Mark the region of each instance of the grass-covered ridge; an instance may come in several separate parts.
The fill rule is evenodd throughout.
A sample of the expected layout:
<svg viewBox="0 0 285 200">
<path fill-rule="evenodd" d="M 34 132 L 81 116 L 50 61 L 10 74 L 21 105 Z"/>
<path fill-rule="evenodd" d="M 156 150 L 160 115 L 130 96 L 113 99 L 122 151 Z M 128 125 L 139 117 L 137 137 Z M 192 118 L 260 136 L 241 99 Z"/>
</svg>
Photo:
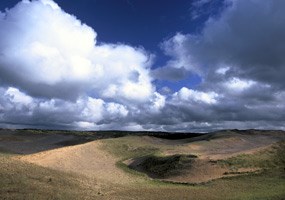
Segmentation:
<svg viewBox="0 0 285 200">
<path fill-rule="evenodd" d="M 244 154 L 238 155 L 224 160 L 220 160 L 217 162 L 221 165 L 225 165 L 233 169 L 244 168 L 259 168 L 265 170 L 271 170 L 278 169 L 285 172 L 285 142 L 283 141 L 284 142 L 279 142 L 275 144 L 268 148 L 259 151 L 259 152 L 252 154 Z"/>
<path fill-rule="evenodd" d="M 44 141 L 50 133 L 37 131 L 33 133 L 16 131 L 11 135 L 7 134 L 0 137 L 0 143 L 2 147 L 0 157 L 0 199 L 114 199 L 118 200 L 133 199 L 144 200 L 174 199 L 241 200 L 284 200 L 285 194 L 284 157 L 284 142 L 275 143 L 274 141 L 284 138 L 281 133 L 259 132 L 242 132 L 232 131 L 200 136 L 196 138 L 184 138 L 175 140 L 142 135 L 124 135 L 121 131 L 119 134 L 110 132 L 108 137 L 96 138 L 84 133 L 71 137 L 64 137 L 62 145 L 51 147 L 56 149 L 41 151 L 31 155 L 36 160 L 41 162 L 48 161 L 45 167 L 24 162 L 29 155 L 15 155 L 7 150 L 7 144 L 27 145 L 30 140 L 34 139 L 33 144 Z M 222 178 L 213 179 L 202 183 L 188 182 L 176 181 L 178 177 L 191 176 L 205 164 L 201 161 L 207 162 L 209 167 L 219 165 L 231 167 L 233 172 L 239 168 L 263 168 L 257 173 L 229 174 Z M 236 144 L 235 149 L 239 144 L 244 145 L 242 149 L 252 144 L 259 144 L 265 138 L 274 139 L 269 141 L 273 145 L 269 148 L 263 148 L 250 149 L 251 154 L 246 153 L 232 157 L 223 157 L 224 153 L 236 155 L 232 144 Z M 151 178 L 145 173 L 128 168 L 131 162 L 140 161 L 136 164 L 149 173 L 156 175 Z M 56 144 L 61 140 L 62 133 L 52 132 L 51 144 Z M 82 172 L 87 162 L 88 166 L 85 170 L 87 174 L 76 174 L 77 170 Z M 206 156 L 220 155 L 216 161 Z M 52 168 L 57 162 L 61 163 L 61 168 Z M 73 141 L 82 141 L 81 145 L 69 146 L 74 145 Z M 74 165 L 78 166 L 75 171 L 69 171 Z M 91 138 L 91 142 L 84 143 L 86 138 Z M 207 167 L 206 170 L 202 169 L 199 173 L 209 172 Z M 101 168 L 94 168 L 91 166 L 100 164 Z M 96 176 L 87 176 L 96 171 Z M 107 179 L 102 173 L 108 176 L 113 178 Z M 196 169 L 193 171 L 189 173 L 189 169 Z M 54 158 L 56 162 L 50 162 Z M 38 135 L 32 138 L 31 135 Z M 258 151 L 255 149 L 263 149 Z"/>
</svg>

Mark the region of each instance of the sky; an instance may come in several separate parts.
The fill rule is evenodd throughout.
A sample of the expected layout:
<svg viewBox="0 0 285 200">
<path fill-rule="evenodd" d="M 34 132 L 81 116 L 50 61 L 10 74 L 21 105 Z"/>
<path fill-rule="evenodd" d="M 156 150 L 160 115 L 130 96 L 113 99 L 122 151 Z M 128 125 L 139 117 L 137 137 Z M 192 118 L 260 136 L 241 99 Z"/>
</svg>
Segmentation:
<svg viewBox="0 0 285 200">
<path fill-rule="evenodd" d="M 205 132 L 226 129 L 285 129 L 285 58 L 284 54 L 285 50 L 285 1 L 227 0 L 94 0 L 73 1 L 55 0 L 9 0 L 0 2 L 0 128 L 33 128 L 87 130 L 129 130 Z"/>
</svg>

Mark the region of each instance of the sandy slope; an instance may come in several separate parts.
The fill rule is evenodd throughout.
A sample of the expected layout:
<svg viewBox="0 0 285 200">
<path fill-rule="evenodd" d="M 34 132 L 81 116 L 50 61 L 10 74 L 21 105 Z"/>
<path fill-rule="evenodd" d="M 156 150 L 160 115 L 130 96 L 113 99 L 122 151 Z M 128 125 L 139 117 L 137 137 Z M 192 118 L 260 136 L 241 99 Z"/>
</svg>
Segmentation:
<svg viewBox="0 0 285 200">
<path fill-rule="evenodd" d="M 284 133 L 265 133 L 251 134 L 228 133 L 224 134 L 214 134 L 211 138 L 206 135 L 193 141 L 187 139 L 174 141 L 150 137 L 144 137 L 144 139 L 153 144 L 158 145 L 165 145 L 172 148 L 165 148 L 161 151 L 163 155 L 168 156 L 178 154 L 187 154 L 185 155 L 193 154 L 199 156 L 192 164 L 191 168 L 184 171 L 179 175 L 170 177 L 165 180 L 176 182 L 188 182 L 195 183 L 206 182 L 215 179 L 227 176 L 233 176 L 233 174 L 230 175 L 227 173 L 233 171 L 225 166 L 218 165 L 215 161 L 231 157 L 242 154 L 253 154 L 265 149 L 271 149 L 272 144 L 285 139 Z M 243 172 L 258 171 L 258 168 L 239 168 L 234 172 Z M 126 162 L 131 165 L 136 163 L 131 159 Z"/>
<path fill-rule="evenodd" d="M 219 137 L 211 139 L 204 139 L 196 141 L 183 144 L 174 149 L 164 151 L 165 155 L 182 154 L 194 154 L 199 155 L 199 158 L 204 159 L 216 160 L 219 159 L 224 159 L 240 154 L 247 154 L 254 153 L 262 149 L 267 148 L 271 145 L 279 141 L 285 140 L 285 134 L 284 133 L 280 134 L 265 134 L 253 135 L 247 134 L 249 135 L 237 134 L 231 134 L 225 135 L 228 137 Z"/>
<path fill-rule="evenodd" d="M 134 181 L 125 173 L 120 169 L 115 166 L 117 159 L 113 156 L 102 150 L 100 146 L 101 145 L 101 141 L 95 141 L 79 145 L 61 148 L 38 153 L 24 156 L 20 157 L 20 159 L 28 162 L 58 170 L 79 173 L 98 180 L 103 180 L 114 183 L 121 183 L 125 184 Z"/>
<path fill-rule="evenodd" d="M 193 154 L 198 155 L 198 159 L 196 159 L 191 168 L 187 170 L 181 175 L 168 178 L 168 180 L 178 182 L 204 182 L 222 177 L 223 177 L 225 172 L 229 172 L 229 169 L 216 164 L 213 161 L 226 158 L 243 153 L 254 153 L 261 150 L 261 149 L 268 148 L 274 143 L 284 139 L 285 138 L 284 134 L 234 134 L 222 136 L 218 135 L 214 138 L 195 141 L 180 140 L 174 141 L 145 136 L 135 138 L 141 142 L 143 141 L 147 145 L 159 147 L 163 155 L 186 154 Z M 116 166 L 116 163 L 120 158 L 109 153 L 102 148 L 103 142 L 98 140 L 95 141 L 79 145 L 50 150 L 34 154 L 18 157 L 19 159 L 42 166 L 58 170 L 78 173 L 100 181 L 118 184 L 125 184 L 137 182 L 140 180 L 122 170 Z M 254 171 L 259 169 L 240 169 L 246 171 Z M 128 142 L 132 143 L 132 139 Z"/>
</svg>

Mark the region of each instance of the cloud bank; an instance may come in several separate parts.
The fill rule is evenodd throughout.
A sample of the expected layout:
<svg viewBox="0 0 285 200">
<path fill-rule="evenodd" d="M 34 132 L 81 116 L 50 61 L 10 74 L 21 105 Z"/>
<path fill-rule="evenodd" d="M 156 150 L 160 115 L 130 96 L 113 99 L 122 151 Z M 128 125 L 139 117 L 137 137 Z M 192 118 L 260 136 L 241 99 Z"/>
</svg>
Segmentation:
<svg viewBox="0 0 285 200">
<path fill-rule="evenodd" d="M 199 34 L 186 34 L 178 33 L 172 38 L 163 42 L 162 47 L 166 54 L 172 57 L 164 68 L 170 71 L 174 69 L 186 69 L 191 73 L 195 73 L 201 77 L 202 81 L 198 88 L 199 91 L 215 94 L 216 103 L 209 107 L 202 106 L 189 109 L 193 106 L 184 105 L 188 112 L 181 111 L 177 116 L 186 116 L 181 118 L 186 121 L 190 119 L 197 122 L 199 119 L 213 128 L 216 127 L 225 128 L 230 126 L 240 128 L 276 128 L 284 129 L 284 111 L 285 105 L 282 101 L 285 92 L 284 89 L 285 83 L 284 79 L 285 69 L 284 51 L 285 43 L 283 37 L 285 33 L 285 17 L 283 13 L 285 4 L 283 0 L 271 1 L 237 0 L 225 0 L 222 12 L 218 15 L 210 17 Z M 196 116 L 194 110 L 200 110 L 201 114 Z"/>
<path fill-rule="evenodd" d="M 152 71 L 153 56 L 141 47 L 119 44 L 97 43 L 95 30 L 82 22 L 74 16 L 67 13 L 51 0 L 23 0 L 12 8 L 0 13 L 0 122 L 2 127 L 23 127 L 73 129 L 110 129 L 188 131 L 205 131 L 228 128 L 246 128 L 285 129 L 285 107 L 284 100 L 285 96 L 284 83 L 285 65 L 284 53 L 285 43 L 283 38 L 285 31 L 284 1 L 226 0 L 221 14 L 209 18 L 201 32 L 197 34 L 185 34 L 179 33 L 162 43 L 162 50 L 171 58 L 165 66 Z M 194 74 L 200 77 L 202 81 L 195 89 L 183 86 L 178 90 L 163 95 L 157 92 L 155 80 L 179 80 Z"/>
<path fill-rule="evenodd" d="M 66 13 L 54 2 L 50 0 L 41 0 L 37 1 L 21 1 L 15 7 L 0 14 L 0 76 L 2 95 L 1 102 L 1 119 L 3 123 L 10 122 L 29 124 L 76 126 L 91 126 L 100 123 L 109 123 L 128 116 L 128 112 L 136 111 L 137 107 L 146 104 L 158 107 L 156 100 L 160 95 L 156 93 L 150 75 L 151 56 L 143 49 L 121 44 L 106 44 L 96 45 L 96 39 L 97 33 L 90 27 L 80 22 L 76 17 Z M 13 111 L 21 115 L 23 119 L 15 118 Z"/>
</svg>

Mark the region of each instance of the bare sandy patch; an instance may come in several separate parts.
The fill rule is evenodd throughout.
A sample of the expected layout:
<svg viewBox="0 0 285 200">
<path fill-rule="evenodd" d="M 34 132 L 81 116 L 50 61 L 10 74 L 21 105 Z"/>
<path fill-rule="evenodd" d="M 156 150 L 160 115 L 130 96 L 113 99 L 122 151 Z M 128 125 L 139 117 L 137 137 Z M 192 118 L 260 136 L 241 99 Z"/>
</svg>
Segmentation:
<svg viewBox="0 0 285 200">
<path fill-rule="evenodd" d="M 119 183 L 126 184 L 134 181 L 134 178 L 131 177 L 122 170 L 116 167 L 116 163 L 118 159 L 112 155 L 102 150 L 100 141 L 95 141 L 79 145 L 66 147 L 47 151 L 29 155 L 17 157 L 24 161 L 57 170 L 69 172 L 73 172 L 84 175 L 91 178 L 95 178 L 97 180 L 107 181 L 113 183 Z"/>
</svg>

